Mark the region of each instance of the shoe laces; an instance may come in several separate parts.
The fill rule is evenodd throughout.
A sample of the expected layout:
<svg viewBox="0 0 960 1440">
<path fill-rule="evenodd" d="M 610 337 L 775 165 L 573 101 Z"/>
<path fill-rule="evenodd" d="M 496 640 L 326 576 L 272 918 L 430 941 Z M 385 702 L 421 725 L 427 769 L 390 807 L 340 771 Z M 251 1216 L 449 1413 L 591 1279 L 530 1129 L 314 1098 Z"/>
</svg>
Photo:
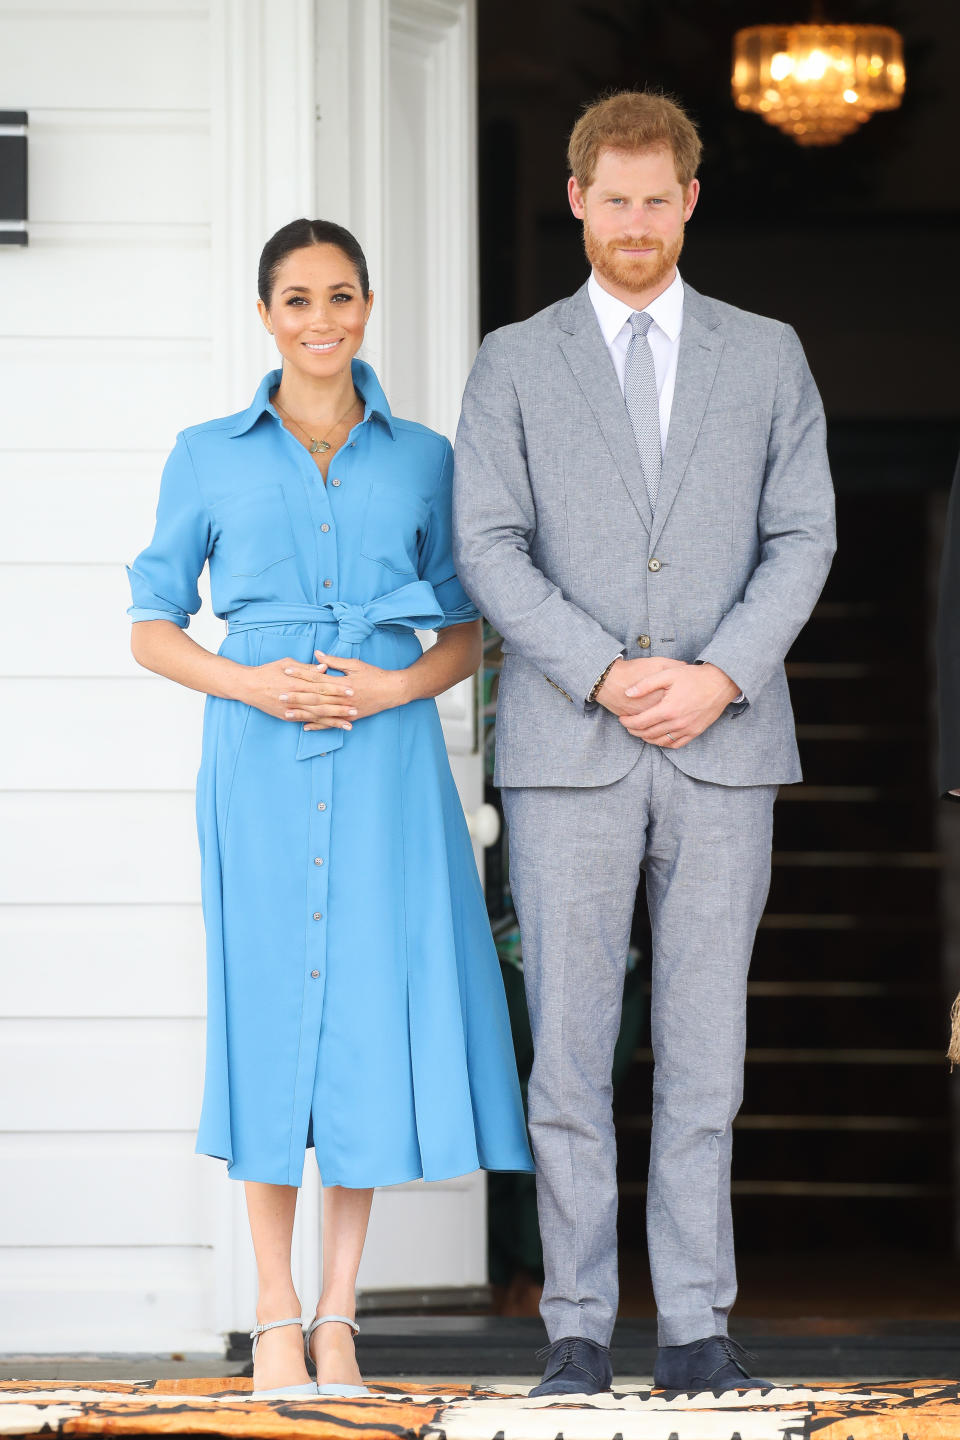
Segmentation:
<svg viewBox="0 0 960 1440">
<path fill-rule="evenodd" d="M 559 1340 L 543 1347 L 534 1353 L 537 1360 L 558 1359 L 560 1367 L 569 1363 L 574 1359 L 575 1348 L 578 1342 L 578 1337 L 564 1337 Z"/>
<path fill-rule="evenodd" d="M 750 1371 L 751 1365 L 757 1361 L 757 1356 L 728 1336 L 719 1337 L 721 1348 L 726 1356 L 743 1374 L 745 1378 L 751 1378 Z M 714 1370 L 709 1378 L 724 1366 L 720 1363 Z"/>
</svg>

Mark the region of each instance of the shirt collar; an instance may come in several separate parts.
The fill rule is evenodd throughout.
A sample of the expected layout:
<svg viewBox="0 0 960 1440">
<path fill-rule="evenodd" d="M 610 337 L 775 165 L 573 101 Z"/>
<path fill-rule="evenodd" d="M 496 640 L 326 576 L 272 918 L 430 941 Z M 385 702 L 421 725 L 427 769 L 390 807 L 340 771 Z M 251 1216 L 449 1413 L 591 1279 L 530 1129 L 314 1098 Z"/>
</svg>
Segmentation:
<svg viewBox="0 0 960 1440">
<path fill-rule="evenodd" d="M 364 402 L 364 422 L 372 418 L 377 418 L 386 426 L 392 440 L 397 437 L 391 410 L 379 381 L 372 367 L 365 362 L 354 358 L 351 363 L 352 375 L 355 387 Z M 229 432 L 231 437 L 238 437 L 248 432 L 265 412 L 276 415 L 269 396 L 279 387 L 283 371 L 275 368 L 264 376 L 249 407 L 238 415 L 236 422 Z"/>
<path fill-rule="evenodd" d="M 588 293 L 599 323 L 605 343 L 609 347 L 635 312 L 629 305 L 612 295 L 600 285 L 592 271 L 587 283 Z M 675 342 L 681 332 L 683 319 L 684 287 L 678 271 L 671 284 L 646 307 L 646 311 L 671 342 Z"/>
</svg>

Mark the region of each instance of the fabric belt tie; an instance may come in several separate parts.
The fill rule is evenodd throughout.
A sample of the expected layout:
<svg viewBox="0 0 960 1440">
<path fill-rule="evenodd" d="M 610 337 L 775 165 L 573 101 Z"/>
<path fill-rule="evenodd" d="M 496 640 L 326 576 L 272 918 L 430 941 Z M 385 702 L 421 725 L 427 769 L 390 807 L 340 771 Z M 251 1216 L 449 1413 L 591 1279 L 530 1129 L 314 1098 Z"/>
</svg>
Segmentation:
<svg viewBox="0 0 960 1440">
<path fill-rule="evenodd" d="M 227 617 L 228 634 L 295 624 L 314 624 L 313 650 L 322 649 L 327 653 L 345 658 L 357 658 L 361 644 L 377 629 L 415 630 L 432 629 L 445 618 L 432 587 L 427 581 L 417 581 L 363 604 L 333 601 L 318 605 L 275 602 L 252 602 L 239 607 Z M 301 723 L 297 759 L 308 759 L 341 748 L 348 733 L 338 727 L 307 732 Z M 318 633 L 320 626 L 337 625 L 336 639 L 324 645 L 319 644 Z"/>
</svg>

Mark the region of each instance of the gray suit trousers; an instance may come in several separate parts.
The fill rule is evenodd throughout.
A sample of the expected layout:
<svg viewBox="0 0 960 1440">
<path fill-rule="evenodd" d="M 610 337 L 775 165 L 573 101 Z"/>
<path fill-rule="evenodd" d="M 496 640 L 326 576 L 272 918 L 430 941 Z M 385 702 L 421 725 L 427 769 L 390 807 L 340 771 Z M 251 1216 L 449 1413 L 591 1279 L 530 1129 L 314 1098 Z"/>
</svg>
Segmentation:
<svg viewBox="0 0 960 1440">
<path fill-rule="evenodd" d="M 641 745 L 637 762 L 623 778 L 606 786 L 503 788 L 509 832 L 511 887 L 521 928 L 525 981 L 536 1054 L 529 1091 L 529 1124 L 537 1170 L 538 1205 L 546 1266 L 541 1310 L 550 1340 L 576 1334 L 609 1345 L 618 1306 L 616 1145 L 612 1115 L 612 1056 L 619 1028 L 626 957 L 640 867 L 645 870 L 653 941 L 651 1030 L 655 1064 L 647 1218 L 648 1244 L 662 1346 L 724 1333 L 737 1290 L 730 1199 L 731 1127 L 742 1097 L 747 973 L 756 931 L 768 893 L 775 785 L 726 787 L 689 777 L 656 746 Z"/>
</svg>

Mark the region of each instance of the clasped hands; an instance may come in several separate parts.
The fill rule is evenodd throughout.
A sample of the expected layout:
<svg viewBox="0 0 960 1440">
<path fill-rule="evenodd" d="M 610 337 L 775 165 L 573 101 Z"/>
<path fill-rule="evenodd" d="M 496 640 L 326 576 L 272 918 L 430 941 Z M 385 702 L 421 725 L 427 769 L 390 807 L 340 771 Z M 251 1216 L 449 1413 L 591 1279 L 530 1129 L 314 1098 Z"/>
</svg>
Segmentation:
<svg viewBox="0 0 960 1440">
<path fill-rule="evenodd" d="M 655 657 L 615 661 L 596 697 L 597 702 L 618 716 L 625 729 L 638 738 L 666 749 L 680 749 L 708 728 L 739 693 L 739 689 L 723 671 L 710 663 L 694 664 L 665 657 Z"/>
<path fill-rule="evenodd" d="M 251 670 L 249 703 L 277 718 L 302 723 L 308 732 L 328 728 L 351 729 L 353 721 L 403 703 L 404 672 L 382 668 L 357 659 L 330 655 L 316 650 L 317 665 L 305 665 L 289 657 L 255 667 Z M 343 675 L 329 675 L 329 669 L 343 671 Z"/>
</svg>

